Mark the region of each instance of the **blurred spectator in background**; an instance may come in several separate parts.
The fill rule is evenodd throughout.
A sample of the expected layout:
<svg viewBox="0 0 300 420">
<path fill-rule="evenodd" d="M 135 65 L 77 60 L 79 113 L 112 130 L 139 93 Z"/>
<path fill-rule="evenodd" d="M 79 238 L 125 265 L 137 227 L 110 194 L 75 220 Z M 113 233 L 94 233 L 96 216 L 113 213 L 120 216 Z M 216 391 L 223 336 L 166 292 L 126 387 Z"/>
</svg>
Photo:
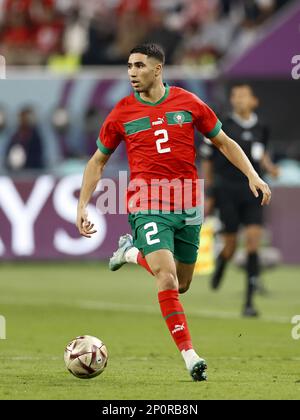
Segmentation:
<svg viewBox="0 0 300 420">
<path fill-rule="evenodd" d="M 182 25 L 183 25 L 184 40 L 179 57 L 180 63 L 188 64 L 207 65 L 216 65 L 217 61 L 221 58 L 230 44 L 234 31 L 235 26 L 229 17 L 222 16 L 222 10 L 220 2 L 217 0 L 207 1 L 209 0 L 202 0 L 198 1 L 190 0 L 183 17 Z"/>
<path fill-rule="evenodd" d="M 5 55 L 8 64 L 18 65 L 22 64 L 25 65 L 46 64 L 48 57 L 55 52 L 61 51 L 61 39 L 64 25 L 62 18 L 57 11 L 53 0 L 4 0 L 3 7 L 3 20 L 0 33 L 0 41 L 2 54 Z"/>
<path fill-rule="evenodd" d="M 171 19 L 168 19 L 168 11 L 160 10 L 162 11 L 156 10 L 153 14 L 149 24 L 149 31 L 144 38 L 143 42 L 150 43 L 155 43 L 159 45 L 164 49 L 165 53 L 165 63 L 170 64 L 174 63 L 176 59 L 176 55 L 178 54 L 177 50 L 179 47 L 183 38 L 181 33 L 174 24 Z"/>
<path fill-rule="evenodd" d="M 84 136 L 83 141 L 85 148 L 84 153 L 86 157 L 91 156 L 95 151 L 95 139 L 97 139 L 99 134 L 99 130 L 103 121 L 104 121 L 105 117 L 100 115 L 100 110 L 92 105 L 86 110 L 84 118 Z"/>
<path fill-rule="evenodd" d="M 62 106 L 57 106 L 53 111 L 51 117 L 51 122 L 53 130 L 57 139 L 57 142 L 62 159 L 67 159 L 75 156 L 71 150 L 69 143 L 70 143 L 69 139 L 70 135 L 70 118 L 69 114 L 68 109 Z"/>
<path fill-rule="evenodd" d="M 217 65 L 220 59 L 227 54 L 237 54 L 251 44 L 258 35 L 256 30 L 281 7 L 292 0 L 87 0 L 0 0 L 0 53 L 6 56 L 8 64 L 46 64 L 51 56 L 60 54 L 81 56 L 83 65 L 124 64 L 129 50 L 138 43 L 145 41 L 160 43 L 167 51 L 167 63 L 193 63 L 199 65 Z"/>
<path fill-rule="evenodd" d="M 276 6 L 276 0 L 245 0 L 244 3 L 245 16 L 243 24 L 250 27 L 253 26 L 257 26 L 262 23 L 274 13 Z"/>
<path fill-rule="evenodd" d="M 120 0 L 119 4 L 116 10 L 117 25 L 115 27 L 116 34 L 115 39 L 108 51 L 109 57 L 109 64 L 122 64 L 127 63 L 128 53 L 133 47 L 143 41 L 149 30 L 149 22 L 152 17 L 152 9 L 151 0 Z"/>
<path fill-rule="evenodd" d="M 20 110 L 18 118 L 18 126 L 16 131 L 10 139 L 5 152 L 5 165 L 8 170 L 17 171 L 27 169 L 40 169 L 44 168 L 43 149 L 43 142 L 38 128 L 36 124 L 36 116 L 32 107 L 27 106 Z"/>
<path fill-rule="evenodd" d="M 233 0 L 230 3 L 229 8 L 231 12 L 232 19 L 232 23 L 235 24 L 235 34 L 229 49 L 229 45 L 226 52 L 229 57 L 233 57 L 238 55 L 253 44 L 259 34 L 258 35 L 258 30 L 269 18 L 273 16 L 278 9 L 292 0 L 243 0 L 234 4 Z"/>
<path fill-rule="evenodd" d="M 104 9 L 101 11 L 96 13 L 89 23 L 87 31 L 87 47 L 85 51 L 82 56 L 82 65 L 102 65 L 109 64 L 110 60 L 108 52 L 110 45 L 114 42 L 115 38 L 115 21 L 114 16 L 110 16 L 108 9 Z"/>
<path fill-rule="evenodd" d="M 31 9 L 31 19 L 34 30 L 34 48 L 40 60 L 40 64 L 46 64 L 49 56 L 53 54 L 60 53 L 62 52 L 62 38 L 64 27 L 64 21 L 55 8 L 52 0 L 44 0 L 40 1 L 36 0 L 32 0 Z"/>
<path fill-rule="evenodd" d="M 211 287 L 216 291 L 220 286 L 228 263 L 233 256 L 237 247 L 238 237 L 238 231 L 241 226 L 245 227 L 246 256 L 246 291 L 243 312 L 243 316 L 255 316 L 259 315 L 254 307 L 253 300 L 254 293 L 259 285 L 260 265 L 258 252 L 262 236 L 263 212 L 260 198 L 255 198 L 248 186 L 248 180 L 238 169 L 229 164 L 222 154 L 207 140 L 202 146 L 202 155 L 205 159 L 203 163 L 204 178 L 206 182 L 206 214 L 211 213 L 215 205 L 218 210 L 222 224 L 224 245 L 216 260 L 216 266 L 211 281 Z M 239 144 L 260 176 L 264 169 L 275 178 L 280 174 L 277 166 L 273 164 L 267 151 L 269 133 L 267 128 L 259 119 L 255 111 L 259 102 L 251 87 L 247 83 L 233 86 L 230 97 L 233 112 L 223 120 L 223 128 L 226 133 Z"/>
<path fill-rule="evenodd" d="M 65 54 L 70 55 L 74 55 L 80 57 L 82 56 L 88 45 L 88 23 L 87 19 L 82 16 L 78 7 L 73 7 L 75 8 L 71 9 L 66 21 L 65 29 L 63 37 L 63 50 Z"/>
<path fill-rule="evenodd" d="M 28 64 L 35 63 L 35 58 L 30 50 L 32 48 L 34 37 L 34 31 L 30 24 L 30 19 L 28 5 L 25 1 L 18 1 L 14 2 L 6 0 L 6 2 L 4 2 L 3 19 L 0 32 L 1 48 L 1 52 L 6 58 L 7 64 Z"/>
</svg>

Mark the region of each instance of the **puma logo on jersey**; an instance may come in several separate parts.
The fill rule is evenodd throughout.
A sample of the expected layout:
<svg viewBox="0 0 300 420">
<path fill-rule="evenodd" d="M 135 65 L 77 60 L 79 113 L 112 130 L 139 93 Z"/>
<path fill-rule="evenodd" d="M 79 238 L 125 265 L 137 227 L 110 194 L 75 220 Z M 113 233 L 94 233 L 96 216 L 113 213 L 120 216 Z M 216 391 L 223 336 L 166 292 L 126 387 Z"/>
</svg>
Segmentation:
<svg viewBox="0 0 300 420">
<path fill-rule="evenodd" d="M 154 126 L 159 125 L 164 123 L 164 117 L 160 118 L 156 119 L 158 120 L 152 122 L 153 127 Z"/>
<path fill-rule="evenodd" d="M 176 334 L 174 333 L 181 331 L 185 329 L 184 324 L 184 323 L 180 324 L 176 324 L 173 330 L 172 329 L 172 334 Z"/>
</svg>

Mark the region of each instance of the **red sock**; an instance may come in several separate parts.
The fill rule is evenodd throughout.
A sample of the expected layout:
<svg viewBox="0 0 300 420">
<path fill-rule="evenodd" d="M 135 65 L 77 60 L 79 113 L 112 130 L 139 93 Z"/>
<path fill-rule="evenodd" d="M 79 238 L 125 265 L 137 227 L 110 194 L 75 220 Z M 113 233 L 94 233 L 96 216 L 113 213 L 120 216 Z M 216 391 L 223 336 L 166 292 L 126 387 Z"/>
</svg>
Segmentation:
<svg viewBox="0 0 300 420">
<path fill-rule="evenodd" d="M 162 314 L 165 320 L 166 320 L 167 326 L 177 346 L 180 351 L 184 350 L 193 349 L 191 338 L 183 308 L 179 300 L 178 290 L 166 290 L 158 293 L 159 304 L 160 304 Z"/>
<path fill-rule="evenodd" d="M 145 257 L 143 257 L 142 253 L 139 251 L 137 258 L 137 262 L 139 265 L 143 267 L 149 272 L 153 275 L 153 273 L 146 260 Z"/>
</svg>

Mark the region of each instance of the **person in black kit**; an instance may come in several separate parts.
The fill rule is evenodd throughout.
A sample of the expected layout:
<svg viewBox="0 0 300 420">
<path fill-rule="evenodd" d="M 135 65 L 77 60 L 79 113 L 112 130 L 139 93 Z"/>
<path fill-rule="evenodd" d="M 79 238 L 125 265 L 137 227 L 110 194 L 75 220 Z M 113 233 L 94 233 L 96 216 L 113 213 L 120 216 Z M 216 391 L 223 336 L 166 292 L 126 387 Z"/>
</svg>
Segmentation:
<svg viewBox="0 0 300 420">
<path fill-rule="evenodd" d="M 36 116 L 34 110 L 31 106 L 26 106 L 20 110 L 18 117 L 18 126 L 15 133 L 12 136 L 6 148 L 5 155 L 5 165 L 8 170 L 13 171 L 28 170 L 26 169 L 37 170 L 44 168 L 43 149 L 43 140 L 40 131 L 37 126 L 36 121 Z"/>
<path fill-rule="evenodd" d="M 240 225 L 245 226 L 245 234 L 247 257 L 246 264 L 247 280 L 246 297 L 243 312 L 243 316 L 259 316 L 253 304 L 253 298 L 260 272 L 260 267 L 258 251 L 262 234 L 262 226 L 263 220 L 262 207 L 259 199 L 254 197 L 249 189 L 246 176 L 239 171 L 232 165 L 228 164 L 226 158 L 213 147 L 209 140 L 205 140 L 201 149 L 201 154 L 204 159 L 203 164 L 204 177 L 206 181 L 206 214 L 210 214 L 214 207 L 219 209 L 221 222 L 223 226 L 224 246 L 217 258 L 216 265 L 211 281 L 211 287 L 215 290 L 219 288 L 227 264 L 235 252 L 237 244 L 237 235 Z M 268 129 L 259 120 L 254 111 L 258 105 L 258 100 L 250 86 L 246 84 L 242 84 L 232 87 L 230 99 L 233 110 L 232 114 L 223 121 L 223 129 L 228 135 L 236 140 L 248 157 L 259 175 L 263 169 L 274 177 L 278 176 L 279 171 L 277 166 L 273 164 L 267 151 Z"/>
</svg>

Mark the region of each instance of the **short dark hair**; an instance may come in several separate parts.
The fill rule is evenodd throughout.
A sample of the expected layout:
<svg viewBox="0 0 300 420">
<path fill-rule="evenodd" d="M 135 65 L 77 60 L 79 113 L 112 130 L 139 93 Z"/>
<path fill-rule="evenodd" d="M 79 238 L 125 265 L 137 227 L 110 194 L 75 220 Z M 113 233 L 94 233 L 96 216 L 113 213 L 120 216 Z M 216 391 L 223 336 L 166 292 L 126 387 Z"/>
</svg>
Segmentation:
<svg viewBox="0 0 300 420">
<path fill-rule="evenodd" d="M 160 45 L 152 43 L 143 43 L 145 44 L 140 44 L 135 47 L 130 51 L 130 55 L 136 53 L 140 53 L 145 55 L 149 57 L 152 57 L 156 59 L 163 64 L 165 63 L 165 54 L 163 49 Z"/>
</svg>

